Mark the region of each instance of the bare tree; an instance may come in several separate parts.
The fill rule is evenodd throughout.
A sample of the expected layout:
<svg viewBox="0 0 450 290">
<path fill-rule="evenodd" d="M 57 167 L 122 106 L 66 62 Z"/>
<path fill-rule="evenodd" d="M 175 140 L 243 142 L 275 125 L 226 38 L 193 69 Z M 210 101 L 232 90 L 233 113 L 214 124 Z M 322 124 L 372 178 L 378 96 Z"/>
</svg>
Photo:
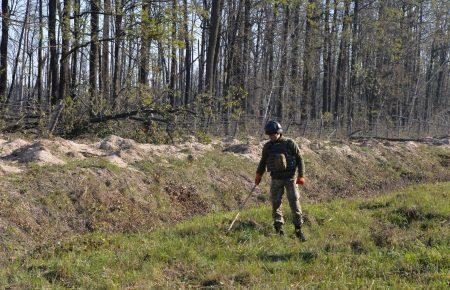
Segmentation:
<svg viewBox="0 0 450 290">
<path fill-rule="evenodd" d="M 69 60 L 68 53 L 70 45 L 70 24 L 71 4 L 71 0 L 64 0 L 64 5 L 62 18 L 61 22 L 62 38 L 62 44 L 61 48 L 62 52 L 61 54 L 60 73 L 59 86 L 58 95 L 58 99 L 61 100 L 65 97 L 67 86 L 69 74 Z"/>
<path fill-rule="evenodd" d="M 320 12 L 318 0 L 309 0 L 307 7 L 306 27 L 305 38 L 304 67 L 303 82 L 303 92 L 301 105 L 302 115 L 302 119 L 315 118 L 316 110 L 316 85 L 318 80 L 317 76 L 319 57 L 317 45 L 318 45 L 319 24 Z"/>
<path fill-rule="evenodd" d="M 141 30 L 141 46 L 139 62 L 139 83 L 144 86 L 148 85 L 148 72 L 149 68 L 148 67 L 149 61 L 148 57 L 150 45 L 150 39 L 149 37 L 150 33 L 149 31 L 151 23 L 150 20 L 150 0 L 142 0 L 142 13 L 141 17 L 142 21 Z"/>
<path fill-rule="evenodd" d="M 344 0 L 344 13 L 342 29 L 342 34 L 339 49 L 339 53 L 337 67 L 336 91 L 335 94 L 334 110 L 333 110 L 335 119 L 342 120 L 344 116 L 343 112 L 344 112 L 346 103 L 345 96 L 346 84 L 347 80 L 348 62 L 348 46 L 350 34 L 350 25 L 349 10 L 350 5 L 349 0 Z"/>
<path fill-rule="evenodd" d="M 2 0 L 2 34 L 0 48 L 0 101 L 4 101 L 7 95 L 7 82 L 8 60 L 8 51 L 9 29 L 9 21 L 10 16 L 9 9 L 8 0 Z"/>
<path fill-rule="evenodd" d="M 104 5 L 103 26 L 103 38 L 104 40 L 102 44 L 102 59 L 101 63 L 102 65 L 101 69 L 102 83 L 102 88 L 103 96 L 105 100 L 110 100 L 110 84 L 111 86 L 110 78 L 109 63 L 110 63 L 109 59 L 110 51 L 110 43 L 108 40 L 110 37 L 110 24 L 111 4 L 111 0 L 104 0 Z"/>
<path fill-rule="evenodd" d="M 80 0 L 74 0 L 74 25 L 73 42 L 73 46 L 71 66 L 71 73 L 70 94 L 72 99 L 76 98 L 77 75 L 77 69 L 79 65 L 78 60 L 79 50 L 78 48 L 80 39 L 81 27 L 79 14 L 80 14 L 81 5 Z"/>
<path fill-rule="evenodd" d="M 91 42 L 90 46 L 89 69 L 89 82 L 90 98 L 93 103 L 98 105 L 99 99 L 98 101 L 97 91 L 98 69 L 98 41 L 99 41 L 98 37 L 99 17 L 99 0 L 90 0 L 91 16 Z"/>
<path fill-rule="evenodd" d="M 48 25 L 49 29 L 48 35 L 49 39 L 50 53 L 50 62 L 49 66 L 50 72 L 51 87 L 50 104 L 56 104 L 58 88 L 58 71 L 57 50 L 56 27 L 56 11 L 57 9 L 56 4 L 56 0 L 49 0 L 49 21 Z"/>
<path fill-rule="evenodd" d="M 43 42 L 44 36 L 43 29 L 44 31 L 43 22 L 43 6 L 42 4 L 43 0 L 39 0 L 39 27 L 38 54 L 38 62 L 36 86 L 37 86 L 37 106 L 39 110 L 41 109 L 43 97 L 43 64 L 44 66 L 42 52 L 43 54 Z"/>
<path fill-rule="evenodd" d="M 115 29 L 114 52 L 114 58 L 113 81 L 113 97 L 112 101 L 114 105 L 116 102 L 120 88 L 120 75 L 121 63 L 120 48 L 122 44 L 122 37 L 123 39 L 122 30 L 122 13 L 123 13 L 121 0 L 115 0 Z"/>
<path fill-rule="evenodd" d="M 184 8 L 183 15 L 184 36 L 185 50 L 185 59 L 184 63 L 185 63 L 184 67 L 185 73 L 185 82 L 184 101 L 184 105 L 188 105 L 190 101 L 191 83 L 191 53 L 192 55 L 191 47 L 191 43 L 189 29 L 188 16 L 189 18 L 188 11 L 188 5 L 187 0 L 183 0 L 183 10 Z"/>
<path fill-rule="evenodd" d="M 290 10 L 289 5 L 285 4 L 283 6 L 283 15 L 284 19 L 283 24 L 282 38 L 281 47 L 281 58 L 280 71 L 279 86 L 276 107 L 276 115 L 279 121 L 283 121 L 283 110 L 285 101 L 284 96 L 285 91 L 286 75 L 288 55 L 288 40 L 289 30 Z"/>
<path fill-rule="evenodd" d="M 214 77 L 213 72 L 214 74 L 214 64 L 215 64 L 214 60 L 216 57 L 216 48 L 219 31 L 220 15 L 221 9 L 221 5 L 220 0 L 212 0 L 211 10 L 210 25 L 208 43 L 208 47 L 206 59 L 206 74 L 205 85 L 209 93 L 213 92 L 214 86 L 213 81 Z"/>
<path fill-rule="evenodd" d="M 169 100 L 172 107 L 176 106 L 176 100 L 175 96 L 176 96 L 175 90 L 177 70 L 177 43 L 176 45 L 177 37 L 177 31 L 178 27 L 177 14 L 178 0 L 172 0 L 172 22 L 171 45 L 171 67 L 170 71 L 169 94 Z"/>
</svg>

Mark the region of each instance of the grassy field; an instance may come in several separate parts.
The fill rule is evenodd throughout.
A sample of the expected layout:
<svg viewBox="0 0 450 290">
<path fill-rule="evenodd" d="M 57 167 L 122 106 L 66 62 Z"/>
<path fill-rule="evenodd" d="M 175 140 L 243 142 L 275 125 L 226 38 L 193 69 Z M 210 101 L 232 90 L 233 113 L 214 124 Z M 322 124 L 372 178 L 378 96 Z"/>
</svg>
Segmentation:
<svg viewBox="0 0 450 290">
<path fill-rule="evenodd" d="M 370 199 L 343 199 L 316 205 L 303 204 L 306 215 L 305 231 L 309 239 L 303 244 L 294 238 L 292 224 L 286 224 L 286 237 L 273 235 L 269 205 L 244 211 L 231 234 L 225 231 L 236 212 L 231 212 L 199 217 L 170 228 L 163 228 L 155 231 L 129 234 L 116 234 L 94 233 L 75 237 L 62 243 L 41 248 L 0 270 L 0 288 L 15 287 L 61 288 L 72 287 L 92 288 L 197 287 L 205 286 L 218 287 L 284 288 L 291 287 L 320 288 L 448 288 L 450 283 L 450 203 L 450 182 L 416 186 Z M 286 219 L 291 220 L 285 204 Z"/>
</svg>

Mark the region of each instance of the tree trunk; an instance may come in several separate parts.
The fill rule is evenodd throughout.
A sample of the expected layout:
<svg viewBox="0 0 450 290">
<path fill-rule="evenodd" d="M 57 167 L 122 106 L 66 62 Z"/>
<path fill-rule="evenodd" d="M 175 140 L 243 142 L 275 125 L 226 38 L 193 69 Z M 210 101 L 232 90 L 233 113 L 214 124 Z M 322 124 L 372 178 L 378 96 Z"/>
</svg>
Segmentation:
<svg viewBox="0 0 450 290">
<path fill-rule="evenodd" d="M 198 93 L 203 93 L 204 78 L 205 70 L 205 48 L 207 39 L 206 38 L 206 29 L 208 21 L 206 17 L 202 15 L 201 28 L 202 32 L 201 37 L 201 43 L 199 55 L 199 72 L 198 89 Z M 206 0 L 203 0 L 203 8 L 205 11 L 208 9 Z"/>
<path fill-rule="evenodd" d="M 210 94 L 212 94 L 214 87 L 213 80 L 214 82 L 214 67 L 216 56 L 216 47 L 218 38 L 219 30 L 220 18 L 221 4 L 221 0 L 212 0 L 211 11 L 210 24 L 210 28 L 208 42 L 208 47 L 206 59 L 206 76 L 205 83 L 206 91 Z"/>
<path fill-rule="evenodd" d="M 310 71 L 309 56 L 311 48 L 310 49 L 311 27 L 310 23 L 311 21 L 311 9 L 307 7 L 305 38 L 304 45 L 303 66 L 304 64 L 303 70 L 302 93 L 300 108 L 300 116 L 302 123 L 308 119 L 308 113 L 309 109 L 308 107 L 309 99 L 308 101 L 309 94 L 309 90 L 310 80 L 309 82 L 310 75 Z M 311 4 L 311 1 L 307 2 Z"/>
<path fill-rule="evenodd" d="M 184 31 L 185 53 L 185 63 L 184 67 L 185 73 L 185 82 L 184 101 L 184 105 L 188 105 L 190 101 L 191 83 L 191 44 L 189 31 L 188 20 L 188 7 L 187 0 L 183 0 L 183 5 L 184 11 L 183 15 L 184 25 Z"/>
<path fill-rule="evenodd" d="M 2 0 L 2 34 L 0 48 L 0 103 L 3 103 L 7 96 L 7 81 L 8 59 L 8 51 L 9 29 L 9 20 L 10 15 L 8 3 L 8 0 Z"/>
<path fill-rule="evenodd" d="M 25 75 L 26 65 L 27 60 L 26 59 L 26 54 L 28 46 L 29 33 L 28 12 L 28 1 L 27 3 L 27 10 L 25 19 L 22 27 L 23 31 L 23 49 L 20 56 L 20 48 L 18 51 L 16 62 L 17 61 L 16 67 L 20 59 L 21 64 L 20 69 L 20 74 L 17 83 L 18 87 L 17 87 L 19 103 L 18 104 L 18 112 L 19 116 L 22 115 L 23 107 L 25 101 L 24 92 L 26 85 Z M 22 35 L 20 38 L 20 42 L 22 42 Z M 16 69 L 19 71 L 19 68 Z"/>
<path fill-rule="evenodd" d="M 71 73 L 71 77 L 70 94 L 72 99 L 76 97 L 77 75 L 77 69 L 79 64 L 78 61 L 78 47 L 80 39 L 80 20 L 78 15 L 80 14 L 80 9 L 81 5 L 80 0 L 75 0 L 74 3 L 74 26 L 73 45 L 74 49 L 72 53 Z"/>
<path fill-rule="evenodd" d="M 351 55 L 352 55 L 350 67 L 350 86 L 349 90 L 350 92 L 349 96 L 348 117 L 349 122 L 354 119 L 355 105 L 355 100 L 357 99 L 356 76 L 356 70 L 355 66 L 358 58 L 358 51 L 359 47 L 358 42 L 359 38 L 358 27 L 359 4 L 359 0 L 354 0 L 354 8 L 352 24 L 352 30 L 351 51 Z M 347 124 L 350 126 L 350 123 Z"/>
<path fill-rule="evenodd" d="M 245 10 L 244 15 L 243 42 L 243 49 L 242 53 L 243 59 L 243 81 L 242 79 L 243 86 L 243 90 L 248 93 L 247 99 L 243 100 L 243 104 L 244 112 L 248 113 L 250 107 L 254 100 L 253 97 L 254 95 L 250 93 L 248 87 L 249 87 L 248 83 L 250 72 L 249 66 L 250 60 L 250 51 L 249 46 L 250 48 L 251 26 L 250 20 L 251 6 L 251 0 L 244 0 L 244 8 Z M 245 126 L 247 122 L 245 120 L 244 124 Z"/>
<path fill-rule="evenodd" d="M 177 1 L 179 0 L 172 0 L 172 14 L 173 20 L 172 24 L 171 51 L 171 70 L 170 74 L 169 93 L 169 97 L 170 105 L 173 107 L 177 106 L 176 105 L 175 92 L 176 88 L 177 60 L 177 51 L 176 47 L 177 35 Z"/>
<path fill-rule="evenodd" d="M 56 104 L 58 89 L 58 66 L 57 55 L 56 22 L 56 0 L 49 0 L 49 24 L 48 22 L 49 29 L 48 33 L 50 49 L 50 76 L 51 84 L 50 103 L 54 105 Z"/>
<path fill-rule="evenodd" d="M 436 59 L 437 59 L 437 55 L 436 40 L 433 40 L 433 42 L 430 53 L 430 58 L 428 66 L 426 73 L 426 85 L 425 100 L 425 105 L 423 113 L 423 120 L 428 121 L 431 115 L 433 102 L 433 98 L 434 94 L 433 95 L 434 84 L 433 77 Z"/>
<path fill-rule="evenodd" d="M 110 89 L 111 81 L 110 83 L 109 65 L 110 43 L 109 41 L 103 41 L 102 48 L 102 65 L 101 69 L 102 73 L 101 72 L 102 80 L 102 88 L 103 96 L 105 100 L 110 100 Z M 104 9 L 105 13 L 103 16 L 103 39 L 109 39 L 110 35 L 110 18 L 109 14 L 112 12 L 111 5 L 111 0 L 104 0 Z"/>
<path fill-rule="evenodd" d="M 331 30 L 329 43 L 330 45 L 328 52 L 328 69 L 329 73 L 328 73 L 327 96 L 328 101 L 327 108 L 330 113 L 332 109 L 333 100 L 332 95 L 332 85 L 335 78 L 335 54 L 337 43 L 338 35 L 337 31 L 338 29 L 337 22 L 338 4 L 339 0 L 334 0 L 333 9 L 333 17 Z"/>
<path fill-rule="evenodd" d="M 18 68 L 18 63 L 20 58 L 20 54 L 22 46 L 22 41 L 26 32 L 25 32 L 28 28 L 28 22 L 29 6 L 30 0 L 27 0 L 26 5 L 26 9 L 23 24 L 19 38 L 18 43 L 17 55 L 16 56 L 14 60 L 14 65 L 12 73 L 11 81 L 11 85 L 7 96 L 6 103 L 8 103 L 9 102 L 13 92 L 16 80 L 16 76 Z M 18 89 L 22 89 L 21 87 Z M 24 59 L 24 57 L 21 58 Z"/>
<path fill-rule="evenodd" d="M 266 7 L 265 15 L 269 20 L 265 27 L 266 32 L 264 37 L 263 52 L 263 57 L 264 61 L 263 66 L 263 81 L 262 85 L 264 89 L 265 99 L 261 105 L 265 107 L 264 111 L 263 124 L 269 118 L 273 108 L 272 102 L 274 75 L 274 44 L 275 32 L 277 21 L 277 14 L 276 12 L 278 5 L 277 3 L 273 4 L 269 3 Z"/>
<path fill-rule="evenodd" d="M 335 120 L 343 120 L 343 113 L 345 109 L 345 93 L 348 62 L 348 40 L 350 31 L 349 28 L 349 0 L 344 0 L 344 6 L 345 6 L 341 38 L 339 50 L 337 69 L 336 89 L 335 96 L 336 97 L 333 111 Z"/>
<path fill-rule="evenodd" d="M 90 0 L 91 14 L 91 42 L 90 46 L 89 69 L 89 89 L 91 102 L 98 106 L 99 104 L 99 99 L 97 94 L 97 90 L 98 60 L 98 38 L 99 16 L 99 0 Z M 93 109 L 98 109 L 97 107 Z"/>
<path fill-rule="evenodd" d="M 322 113 L 329 112 L 330 108 L 328 107 L 329 103 L 328 98 L 330 97 L 328 88 L 329 84 L 330 74 L 330 67 L 331 53 L 330 55 L 331 48 L 330 25 L 329 17 L 330 11 L 330 0 L 326 0 L 325 8 L 324 31 L 324 38 L 323 61 L 323 72 L 322 95 Z"/>
<path fill-rule="evenodd" d="M 444 97 L 444 93 L 443 95 L 445 85 L 445 81 L 446 75 L 448 78 L 447 67 L 448 47 L 449 46 L 443 45 L 442 45 L 440 49 L 439 56 L 439 69 L 437 79 L 436 94 L 435 98 L 436 102 L 436 105 L 440 107 L 445 107 L 446 103 Z"/>
<path fill-rule="evenodd" d="M 70 22 L 71 4 L 71 0 L 64 0 L 64 4 L 63 13 L 61 21 L 62 39 L 62 45 L 61 47 L 62 51 L 61 55 L 60 72 L 60 77 L 58 95 L 58 99 L 60 100 L 64 99 L 66 92 L 67 85 L 67 81 L 69 74 L 69 59 L 68 54 L 70 43 L 69 39 L 70 37 Z"/>
<path fill-rule="evenodd" d="M 114 59 L 113 82 L 113 96 L 112 100 L 113 106 L 115 106 L 118 95 L 120 88 L 120 74 L 121 64 L 120 47 L 122 43 L 122 5 L 121 0 L 115 0 L 115 29 L 114 52 Z"/>
<path fill-rule="evenodd" d="M 292 47 L 291 65 L 290 80 L 290 93 L 288 101 L 290 105 L 288 109 L 288 115 L 289 119 L 293 122 L 297 119 L 298 115 L 297 110 L 299 104 L 300 98 L 299 94 L 300 90 L 299 81 L 300 83 L 300 70 L 299 63 L 300 59 L 299 54 L 299 36 L 301 28 L 300 27 L 300 16 L 301 8 L 300 3 L 296 2 L 293 7 L 294 12 L 293 21 L 293 26 L 291 30 L 290 42 Z"/>
<path fill-rule="evenodd" d="M 236 77 L 240 77 L 238 67 L 240 63 L 238 59 L 239 50 L 237 42 L 238 35 L 238 29 L 241 23 L 241 18 L 239 12 L 242 8 L 243 0 L 239 0 L 237 7 L 233 7 L 231 1 L 228 2 L 230 10 L 228 12 L 228 22 L 227 35 L 228 33 L 226 48 L 226 55 L 224 73 L 224 80 L 223 95 L 226 99 L 224 100 L 226 104 L 223 110 L 225 135 L 229 135 L 230 115 L 235 106 L 231 106 L 228 104 L 234 104 L 234 93 L 229 95 L 229 90 L 231 86 L 235 86 L 237 84 Z"/>
<path fill-rule="evenodd" d="M 316 102 L 315 98 L 316 94 L 317 74 L 319 59 L 317 39 L 319 27 L 320 11 L 318 8 L 319 2 L 316 0 L 309 0 L 308 2 L 307 9 L 305 43 L 303 85 L 303 96 L 301 102 L 301 116 L 302 120 L 312 117 L 315 118 L 316 112 Z"/>
<path fill-rule="evenodd" d="M 283 117 L 284 103 L 285 102 L 284 97 L 286 77 L 287 62 L 288 56 L 288 47 L 287 47 L 289 31 L 289 23 L 290 13 L 289 4 L 283 5 L 284 15 L 283 29 L 282 33 L 281 54 L 280 74 L 279 83 L 279 87 L 277 96 L 276 111 L 276 116 L 280 123 L 283 121 Z"/>
<path fill-rule="evenodd" d="M 43 48 L 43 41 L 44 37 L 43 28 L 43 6 L 42 4 L 43 0 L 39 0 L 39 30 L 38 51 L 38 60 L 37 58 L 38 65 L 37 78 L 36 82 L 37 90 L 37 108 L 39 112 L 41 110 L 43 93 L 43 82 L 42 78 L 43 64 L 42 54 Z"/>
<path fill-rule="evenodd" d="M 149 26 L 151 25 L 150 20 L 150 0 L 142 0 L 142 12 L 141 19 L 142 23 L 141 28 L 141 46 L 139 60 L 139 83 L 144 87 L 148 85 L 148 76 L 149 66 L 148 68 L 149 60 L 149 50 L 150 46 L 149 31 Z"/>
</svg>

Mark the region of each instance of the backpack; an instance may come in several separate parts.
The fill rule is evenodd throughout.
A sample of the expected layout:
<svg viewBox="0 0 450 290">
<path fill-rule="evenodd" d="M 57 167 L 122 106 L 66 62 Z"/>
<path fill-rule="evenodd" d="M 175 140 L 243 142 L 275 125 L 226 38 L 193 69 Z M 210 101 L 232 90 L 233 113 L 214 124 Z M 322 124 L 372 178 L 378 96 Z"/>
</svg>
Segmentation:
<svg viewBox="0 0 450 290">
<path fill-rule="evenodd" d="M 288 146 L 288 142 L 284 140 L 284 141 L 273 143 L 271 143 L 268 149 L 268 158 L 266 163 L 268 172 L 274 172 L 278 173 L 295 171 L 296 166 L 296 162 L 295 158 L 289 151 Z"/>
</svg>

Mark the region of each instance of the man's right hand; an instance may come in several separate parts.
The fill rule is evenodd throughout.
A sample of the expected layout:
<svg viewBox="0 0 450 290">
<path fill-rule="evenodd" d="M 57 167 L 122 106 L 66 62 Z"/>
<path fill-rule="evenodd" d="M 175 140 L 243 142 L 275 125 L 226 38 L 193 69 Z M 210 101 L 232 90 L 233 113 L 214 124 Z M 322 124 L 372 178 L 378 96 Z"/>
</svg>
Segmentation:
<svg viewBox="0 0 450 290">
<path fill-rule="evenodd" d="M 255 179 L 255 185 L 259 185 L 261 181 L 262 176 L 261 175 L 257 173 Z"/>
</svg>

